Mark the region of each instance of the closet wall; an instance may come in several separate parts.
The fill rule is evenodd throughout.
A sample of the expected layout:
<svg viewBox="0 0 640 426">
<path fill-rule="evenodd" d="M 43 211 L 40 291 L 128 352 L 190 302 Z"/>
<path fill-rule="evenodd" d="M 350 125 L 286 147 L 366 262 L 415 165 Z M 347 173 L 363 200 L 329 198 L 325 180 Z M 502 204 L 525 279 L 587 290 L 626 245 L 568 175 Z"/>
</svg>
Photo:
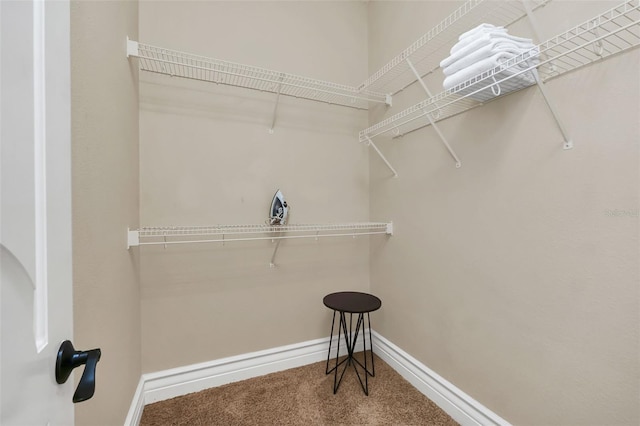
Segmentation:
<svg viewBox="0 0 640 426">
<path fill-rule="evenodd" d="M 75 1 L 71 3 L 71 75 L 73 261 L 74 325 L 73 344 L 79 349 L 102 348 L 102 357 L 97 367 L 97 386 L 94 398 L 75 406 L 77 425 L 108 425 L 123 424 L 141 374 L 140 305 L 138 274 L 135 253 L 126 251 L 126 228 L 138 224 L 138 70 L 124 56 L 126 35 L 136 37 L 138 25 L 138 1 L 97 2 Z M 82 374 L 75 373 L 76 383 Z"/>
<path fill-rule="evenodd" d="M 371 291 L 382 298 L 385 308 L 375 315 L 377 331 L 512 424 L 635 424 L 639 423 L 638 393 L 639 301 L 638 296 L 639 220 L 639 53 L 636 49 L 548 82 L 547 87 L 576 146 L 573 150 L 563 151 L 561 136 L 537 88 L 533 87 L 439 123 L 463 163 L 458 170 L 431 126 L 392 141 L 380 137 L 378 145 L 400 175 L 395 180 L 375 152 L 370 155 L 371 220 L 393 219 L 395 235 L 388 242 L 371 241 Z M 371 74 L 454 10 L 451 2 L 369 2 L 369 70 Z M 546 39 L 616 5 L 611 2 L 554 2 L 535 12 Z M 393 114 L 425 98 L 422 88 L 417 83 L 394 98 Z M 442 76 L 438 70 L 426 80 L 434 94 L 441 91 Z M 515 35 L 532 35 L 526 20 L 509 31 Z M 371 113 L 370 124 L 378 123 L 386 114 L 380 107 Z"/>
<path fill-rule="evenodd" d="M 357 131 L 367 126 L 367 112 L 281 96 L 273 135 L 269 133 L 275 102 L 273 94 L 146 73 L 140 73 L 140 225 L 148 226 L 236 224 L 261 224 L 267 219 L 272 196 L 280 187 L 290 205 L 290 223 L 341 223 L 368 220 L 369 191 L 368 152 L 357 140 Z M 133 249 L 140 252 L 143 366 L 146 373 L 328 336 L 331 312 L 322 305 L 323 296 L 335 290 L 369 290 L 369 247 L 367 237 L 349 238 L 286 240 L 281 243 L 272 269 L 269 264 L 275 245 L 268 241 L 172 246 L 152 246 Z M 367 77 L 367 5 L 362 2 L 186 2 L 140 2 L 140 40 L 151 44 L 221 59 L 356 86 Z"/>
</svg>

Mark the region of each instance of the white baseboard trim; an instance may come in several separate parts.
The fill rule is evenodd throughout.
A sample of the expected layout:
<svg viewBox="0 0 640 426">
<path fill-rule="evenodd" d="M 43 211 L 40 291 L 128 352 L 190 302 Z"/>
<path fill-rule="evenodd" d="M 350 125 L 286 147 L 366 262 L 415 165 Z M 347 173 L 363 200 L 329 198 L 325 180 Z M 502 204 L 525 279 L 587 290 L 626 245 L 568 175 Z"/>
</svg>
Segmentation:
<svg viewBox="0 0 640 426">
<path fill-rule="evenodd" d="M 420 362 L 373 330 L 374 352 L 415 387 L 446 412 L 455 420 L 462 425 L 496 425 L 507 426 L 511 424 L 500 417 Z"/>
<path fill-rule="evenodd" d="M 329 347 L 329 337 L 221 359 L 142 375 L 124 426 L 138 426 L 140 422 L 144 405 L 250 378 L 256 377 L 317 362 L 326 360 Z M 356 352 L 364 350 L 360 338 L 356 347 Z M 336 341 L 334 337 L 331 357 L 335 357 Z M 346 354 L 346 347 L 343 341 L 340 347 L 340 353 Z"/>
<path fill-rule="evenodd" d="M 125 422 L 125 426 L 138 426 L 142 416 L 144 405 L 234 382 L 326 360 L 329 346 L 329 337 L 304 342 L 182 367 L 142 375 Z M 508 426 L 509 423 L 482 405 L 379 334 L 372 330 L 375 353 L 415 387 L 462 425 L 493 425 Z M 363 351 L 362 339 L 355 350 Z M 340 348 L 340 352 L 346 354 L 344 341 Z M 331 357 L 335 357 L 335 340 L 334 340 Z"/>
<path fill-rule="evenodd" d="M 143 377 L 141 377 L 133 397 L 131 406 L 128 413 L 124 423 L 125 426 L 138 426 L 141 420 L 142 415 L 145 403 L 144 395 L 143 391 L 144 387 L 144 381 Z"/>
</svg>

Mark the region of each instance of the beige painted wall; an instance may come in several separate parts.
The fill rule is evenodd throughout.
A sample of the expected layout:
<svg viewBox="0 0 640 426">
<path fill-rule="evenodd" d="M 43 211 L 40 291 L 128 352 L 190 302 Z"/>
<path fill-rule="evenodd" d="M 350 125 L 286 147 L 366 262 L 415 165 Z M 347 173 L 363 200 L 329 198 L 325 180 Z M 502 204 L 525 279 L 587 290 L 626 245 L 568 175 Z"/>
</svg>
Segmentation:
<svg viewBox="0 0 640 426">
<path fill-rule="evenodd" d="M 238 224 L 264 224 L 274 192 L 280 187 L 290 205 L 290 223 L 336 223 L 368 220 L 368 152 L 357 140 L 357 131 L 367 125 L 367 112 L 296 99 L 280 98 L 274 135 L 268 133 L 276 96 L 242 89 L 140 73 L 140 223 L 146 226 Z M 277 268 L 268 267 L 274 246 L 270 241 L 228 243 L 223 245 L 193 245 L 139 248 L 141 277 L 143 372 L 157 371 L 327 336 L 331 314 L 322 304 L 322 296 L 335 290 L 367 290 L 369 286 L 369 246 L 366 237 L 358 239 L 283 240 L 276 258 Z M 364 2 L 183 2 L 140 2 L 140 40 L 149 44 L 356 86 L 367 77 L 367 10 Z"/>
<path fill-rule="evenodd" d="M 138 94 L 136 67 L 131 66 L 125 55 L 125 36 L 137 37 L 138 17 L 136 1 L 108 1 L 100 2 L 74 1 L 71 6 L 72 149 L 74 304 L 74 346 L 80 349 L 101 348 L 102 354 L 96 373 L 96 393 L 91 400 L 76 405 L 76 425 L 112 425 L 123 424 L 141 373 L 140 303 L 137 261 L 134 254 L 126 250 L 126 228 L 137 226 L 139 213 L 138 188 Z"/>
<path fill-rule="evenodd" d="M 512 424 L 533 425 L 639 424 L 639 218 L 639 49 L 548 82 L 547 87 L 576 145 L 573 150 L 563 151 L 561 137 L 538 90 L 532 87 L 439 124 L 464 164 L 458 170 L 432 128 L 425 128 L 392 142 L 380 137 L 379 146 L 400 175 L 394 180 L 375 153 L 370 156 L 371 220 L 392 219 L 396 233 L 387 243 L 371 242 L 371 290 L 382 298 L 385 307 L 376 318 L 376 330 Z M 370 72 L 374 71 L 453 10 L 451 2 L 370 2 L 369 7 Z M 611 2 L 553 2 L 536 13 L 547 38 L 616 4 Z M 393 114 L 424 98 L 421 87 L 414 85 L 394 99 Z M 441 91 L 442 77 L 437 72 L 427 80 L 434 94 Z M 514 27 L 511 34 L 530 35 L 526 21 Z M 371 124 L 379 121 L 386 112 L 377 110 L 371 114 Z M 615 216 L 615 209 L 629 213 Z"/>
<path fill-rule="evenodd" d="M 269 134 L 274 96 L 151 75 L 140 75 L 140 152 L 138 157 L 137 74 L 124 57 L 124 36 L 137 38 L 138 8 L 135 2 L 77 2 L 72 5 L 72 50 L 75 346 L 103 348 L 95 398 L 76 407 L 78 424 L 122 424 L 141 371 L 154 371 L 326 336 L 331 315 L 321 304 L 323 294 L 341 289 L 370 290 L 385 302 L 373 321 L 378 331 L 507 420 L 517 424 L 638 424 L 638 217 L 607 215 L 614 209 L 633 212 L 638 210 L 638 50 L 549 82 L 548 87 L 576 144 L 574 151 L 562 151 L 560 135 L 535 87 L 440 123 L 464 164 L 458 170 L 430 127 L 393 142 L 381 140 L 380 146 L 401 175 L 393 180 L 380 160 L 356 142 L 357 131 L 368 125 L 366 113 L 294 99 L 281 99 L 274 135 Z M 235 61 L 355 85 L 444 17 L 456 4 L 449 2 L 294 2 L 142 2 L 139 17 L 141 41 Z M 125 228 L 146 225 L 262 223 L 276 188 L 282 188 L 291 205 L 292 223 L 393 220 L 397 233 L 390 239 L 288 241 L 281 244 L 274 270 L 268 267 L 273 248 L 270 242 L 123 250 Z M 555 1 L 537 13 L 547 37 L 597 13 L 611 3 Z M 424 98 L 416 84 L 395 98 L 391 114 Z M 527 35 L 531 30 L 522 22 L 511 33 Z M 386 114 L 379 107 L 370 114 L 371 124 Z M 436 74 L 428 79 L 434 93 L 442 80 Z"/>
</svg>

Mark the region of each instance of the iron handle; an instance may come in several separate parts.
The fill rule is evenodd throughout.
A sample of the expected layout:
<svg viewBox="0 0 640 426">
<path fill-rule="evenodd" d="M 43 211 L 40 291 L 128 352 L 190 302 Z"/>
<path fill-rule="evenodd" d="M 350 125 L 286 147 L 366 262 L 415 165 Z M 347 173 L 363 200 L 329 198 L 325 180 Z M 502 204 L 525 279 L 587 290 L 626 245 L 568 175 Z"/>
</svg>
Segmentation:
<svg viewBox="0 0 640 426">
<path fill-rule="evenodd" d="M 89 399 L 94 395 L 95 387 L 95 376 L 97 364 L 101 356 L 101 349 L 94 349 L 86 351 L 76 351 L 71 342 L 67 340 L 61 344 L 57 355 L 55 372 L 57 384 L 62 384 L 66 382 L 72 371 L 74 369 L 81 365 L 85 365 L 83 373 L 77 388 L 73 396 L 73 403 L 81 402 Z"/>
</svg>

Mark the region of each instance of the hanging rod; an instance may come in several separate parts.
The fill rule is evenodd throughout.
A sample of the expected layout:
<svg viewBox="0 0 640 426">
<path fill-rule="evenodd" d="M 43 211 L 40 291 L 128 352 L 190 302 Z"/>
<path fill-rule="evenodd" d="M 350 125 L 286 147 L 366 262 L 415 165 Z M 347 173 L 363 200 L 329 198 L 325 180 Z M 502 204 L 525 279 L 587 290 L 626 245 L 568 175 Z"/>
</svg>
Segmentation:
<svg viewBox="0 0 640 426">
<path fill-rule="evenodd" d="M 498 26 L 509 26 L 527 15 L 526 10 L 520 0 L 495 1 L 491 0 L 468 0 L 443 20 L 382 67 L 358 87 L 362 89 L 367 89 L 394 95 L 416 81 L 416 77 L 406 61 L 408 58 L 413 63 L 418 73 L 423 76 L 439 68 L 439 60 L 448 55 L 450 49 L 458 40 L 459 34 L 484 22 L 488 22 Z M 534 10 L 546 4 L 549 0 L 533 0 L 531 6 Z"/>
<path fill-rule="evenodd" d="M 230 225 L 196 226 L 146 227 L 135 230 L 128 229 L 127 249 L 135 246 L 152 245 L 164 245 L 202 243 L 267 240 L 274 240 L 305 238 L 314 238 L 375 235 L 383 234 L 393 235 L 393 223 L 368 222 L 367 223 L 327 224 L 270 225 Z M 265 236 L 258 236 L 261 234 L 270 234 Z"/>
<path fill-rule="evenodd" d="M 251 89 L 255 90 L 349 107 L 359 109 L 369 109 L 369 103 L 378 103 L 387 104 L 391 102 L 390 96 L 369 90 L 300 76 L 221 60 L 154 46 L 127 39 L 127 57 L 138 57 L 140 70 L 172 76 Z"/>
<path fill-rule="evenodd" d="M 419 119 L 429 113 L 435 122 L 457 115 L 484 103 L 534 84 L 536 79 L 532 73 L 537 73 L 540 80 L 544 82 L 608 57 L 636 47 L 640 44 L 640 0 L 631 0 L 623 3 L 537 46 L 530 51 L 517 56 L 496 67 L 406 109 L 360 132 L 359 137 L 360 142 L 391 132 L 397 137 L 430 125 Z M 536 66 L 521 66 L 529 61 L 532 54 L 540 55 L 540 61 Z M 477 96 L 485 101 L 473 99 Z"/>
</svg>

